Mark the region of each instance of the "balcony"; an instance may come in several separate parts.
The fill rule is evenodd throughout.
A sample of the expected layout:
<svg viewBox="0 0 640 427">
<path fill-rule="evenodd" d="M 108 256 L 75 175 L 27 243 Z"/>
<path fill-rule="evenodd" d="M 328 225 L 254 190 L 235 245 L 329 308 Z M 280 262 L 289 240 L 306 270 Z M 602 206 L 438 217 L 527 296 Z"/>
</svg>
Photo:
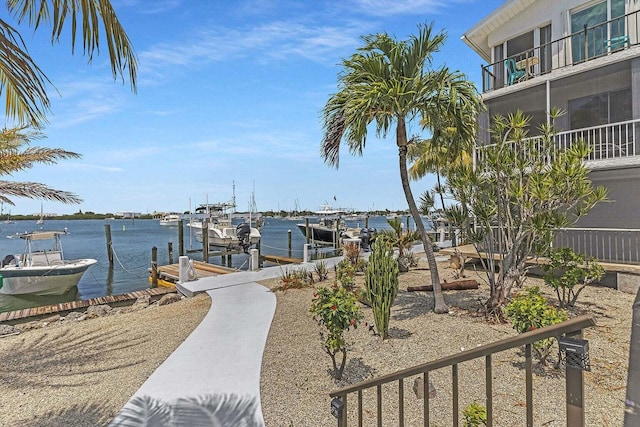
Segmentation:
<svg viewBox="0 0 640 427">
<path fill-rule="evenodd" d="M 640 159 L 637 155 L 640 132 L 640 119 L 627 121 L 561 132 L 555 135 L 553 149 L 550 153 L 535 149 L 539 145 L 534 143 L 542 137 L 532 137 L 528 139 L 534 141 L 533 148 L 530 152 L 525 153 L 526 156 L 546 157 L 547 161 L 551 161 L 554 157 L 554 153 L 558 150 L 566 150 L 579 140 L 584 140 L 591 150 L 585 161 L 590 169 L 598 169 L 607 168 L 617 165 L 627 165 L 640 163 Z M 485 148 L 492 144 L 476 147 L 476 160 L 482 161 Z M 515 141 L 512 149 L 516 149 Z"/>
<path fill-rule="evenodd" d="M 590 27 L 557 40 L 550 42 L 482 67 L 482 89 L 483 93 L 519 84 L 543 75 L 562 69 L 566 69 L 582 64 L 589 64 L 612 55 L 617 55 L 640 43 L 640 12 L 634 12 L 624 16 Z"/>
</svg>

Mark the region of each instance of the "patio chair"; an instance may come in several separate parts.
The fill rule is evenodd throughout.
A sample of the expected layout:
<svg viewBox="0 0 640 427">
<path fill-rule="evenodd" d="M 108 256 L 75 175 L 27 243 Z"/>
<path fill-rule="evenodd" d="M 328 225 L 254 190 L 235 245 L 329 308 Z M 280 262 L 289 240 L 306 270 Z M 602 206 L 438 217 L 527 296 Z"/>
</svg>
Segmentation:
<svg viewBox="0 0 640 427">
<path fill-rule="evenodd" d="M 526 71 L 517 69 L 515 60 L 513 58 L 509 58 L 505 60 L 505 64 L 507 69 L 507 79 L 508 85 L 511 85 L 522 80 L 522 79 L 526 77 Z"/>
</svg>

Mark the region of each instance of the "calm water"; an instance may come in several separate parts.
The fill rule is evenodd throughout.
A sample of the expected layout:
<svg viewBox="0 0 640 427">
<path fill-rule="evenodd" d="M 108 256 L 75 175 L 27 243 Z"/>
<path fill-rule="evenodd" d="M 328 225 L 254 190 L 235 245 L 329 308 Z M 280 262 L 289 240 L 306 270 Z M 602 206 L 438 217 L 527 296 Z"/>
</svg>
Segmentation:
<svg viewBox="0 0 640 427">
<path fill-rule="evenodd" d="M 22 253 L 25 243 L 20 239 L 9 239 L 5 237 L 37 229 L 52 230 L 62 230 L 66 228 L 69 234 L 61 238 L 66 259 L 87 258 L 95 258 L 98 262 L 87 270 L 76 288 L 72 289 L 68 294 L 60 296 L 14 296 L 0 295 L 0 312 L 63 302 L 125 293 L 149 288 L 149 271 L 152 247 L 158 247 L 158 265 L 168 264 L 168 243 L 173 242 L 174 264 L 178 260 L 178 232 L 177 227 L 160 226 L 157 220 L 130 219 L 107 220 L 46 220 L 44 225 L 38 225 L 33 221 L 17 221 L 12 224 L 0 223 L 0 259 L 9 254 Z M 296 228 L 296 223 L 305 221 L 293 221 L 275 218 L 265 218 L 262 232 L 261 253 L 285 256 L 289 256 L 288 241 L 288 230 L 291 230 L 291 256 L 301 258 L 306 237 Z M 109 268 L 106 248 L 105 223 L 110 225 L 114 254 L 114 269 Z M 189 228 L 185 226 L 184 237 L 185 250 L 200 249 L 201 245 L 189 234 Z M 248 254 L 233 255 L 233 267 L 247 269 Z M 371 217 L 368 226 L 380 229 L 389 228 L 385 217 Z M 348 226 L 364 227 L 364 221 L 347 222 Z M 201 253 L 190 253 L 190 259 L 202 260 Z M 211 257 L 210 262 L 219 263 L 221 257 Z"/>
</svg>

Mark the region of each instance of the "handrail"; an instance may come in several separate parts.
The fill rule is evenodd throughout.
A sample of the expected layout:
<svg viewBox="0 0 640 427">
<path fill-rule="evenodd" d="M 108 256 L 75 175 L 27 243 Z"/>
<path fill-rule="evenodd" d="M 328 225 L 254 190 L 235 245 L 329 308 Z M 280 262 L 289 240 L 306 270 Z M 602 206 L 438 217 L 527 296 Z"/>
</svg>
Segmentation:
<svg viewBox="0 0 640 427">
<path fill-rule="evenodd" d="M 468 350 L 449 356 L 379 377 L 335 390 L 329 393 L 330 397 L 343 396 L 350 393 L 377 386 L 404 378 L 442 368 L 489 355 L 545 339 L 579 331 L 588 327 L 596 326 L 595 318 L 591 315 L 583 315 L 557 324 L 548 326 L 524 333 L 499 341 Z"/>
</svg>

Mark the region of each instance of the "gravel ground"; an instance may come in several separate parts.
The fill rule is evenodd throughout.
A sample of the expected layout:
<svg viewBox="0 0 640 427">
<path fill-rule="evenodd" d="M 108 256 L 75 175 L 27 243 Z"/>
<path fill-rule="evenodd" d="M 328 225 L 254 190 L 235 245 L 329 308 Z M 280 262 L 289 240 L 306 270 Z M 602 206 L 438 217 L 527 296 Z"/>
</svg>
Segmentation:
<svg viewBox="0 0 640 427">
<path fill-rule="evenodd" d="M 16 335 L 0 337 L 0 426 L 14 427 L 83 426 L 92 427 L 106 425 L 157 367 L 177 348 L 201 321 L 209 310 L 211 298 L 205 293 L 192 298 L 161 306 L 154 305 L 141 310 L 81 321 L 54 321 Z"/>
<path fill-rule="evenodd" d="M 423 260 L 419 268 L 400 276 L 400 291 L 393 306 L 390 324 L 390 339 L 384 341 L 373 335 L 365 325 L 348 333 L 350 344 L 347 364 L 342 381 L 332 380 L 330 357 L 323 351 L 319 334 L 320 329 L 308 312 L 315 289 L 302 289 L 276 293 L 278 302 L 263 360 L 261 391 L 263 412 L 267 426 L 336 426 L 336 421 L 330 414 L 330 392 L 340 387 L 400 370 L 484 344 L 515 335 L 510 325 L 489 323 L 478 313 L 482 302 L 488 297 L 488 288 L 481 274 L 467 269 L 466 278 L 475 279 L 481 284 L 478 290 L 445 292 L 445 299 L 452 311 L 447 315 L 437 315 L 432 312 L 433 300 L 430 292 L 406 292 L 407 286 L 429 283 L 429 273 Z M 585 388 L 586 422 L 588 426 L 622 426 L 628 363 L 632 307 L 635 296 L 604 287 L 588 286 L 578 299 L 577 314 L 593 313 L 598 326 L 585 331 L 585 338 L 589 340 L 592 372 L 585 372 Z M 494 426 L 521 426 L 525 424 L 524 356 L 521 348 L 496 354 L 493 359 Z M 534 378 L 534 426 L 566 426 L 564 369 L 557 371 L 551 367 L 535 369 Z M 437 396 L 431 401 L 431 426 L 452 426 L 451 395 L 451 369 L 443 369 L 429 374 Z M 484 405 L 484 359 L 459 365 L 460 410 L 474 401 Z M 412 391 L 415 377 L 404 382 L 406 426 L 422 426 L 421 402 Z M 384 403 L 384 425 L 397 425 L 397 382 L 383 388 L 383 394 L 391 399 Z M 375 425 L 376 393 L 374 389 L 363 393 L 364 409 L 364 425 Z M 453 270 L 445 262 L 438 264 L 442 279 L 453 281 Z M 540 279 L 528 278 L 524 286 L 539 285 L 544 291 L 545 285 Z M 373 317 L 370 308 L 364 308 L 364 322 L 373 323 Z M 273 289 L 279 285 L 277 279 L 264 283 Z M 355 409 L 356 396 L 352 395 L 350 413 Z M 350 417 L 350 425 L 356 425 L 355 418 Z M 552 366 L 556 359 L 555 355 L 549 358 Z M 316 286 L 328 286 L 330 280 Z M 555 301 L 555 294 L 549 294 Z"/>
<path fill-rule="evenodd" d="M 107 424 L 147 378 L 200 322 L 210 307 L 210 297 L 202 295 L 168 305 L 84 321 L 59 322 L 0 339 L 0 426 L 98 426 Z M 452 311 L 446 315 L 432 314 L 433 301 L 430 293 L 405 291 L 407 286 L 429 282 L 429 271 L 422 266 L 400 276 L 401 289 L 392 310 L 390 339 L 382 341 L 363 326 L 347 334 L 351 344 L 343 380 L 337 383 L 330 375 L 330 359 L 322 350 L 318 327 L 308 311 L 314 288 L 276 292 L 278 304 L 264 353 L 261 387 L 262 408 L 267 426 L 337 426 L 329 411 L 329 392 L 343 386 L 409 367 L 516 334 L 509 325 L 488 323 L 477 312 L 489 293 L 481 275 L 469 270 L 466 278 L 476 278 L 481 284 L 478 290 L 445 292 L 445 298 Z M 581 295 L 578 305 L 579 313 L 593 313 L 599 325 L 584 332 L 590 343 L 592 372 L 585 373 L 587 426 L 622 426 L 630 338 L 632 295 L 591 285 Z M 494 355 L 494 398 L 495 426 L 520 426 L 524 424 L 524 381 L 523 358 L 519 349 Z M 565 426 L 564 373 L 548 368 L 537 370 L 534 377 L 535 411 L 534 425 L 539 426 Z M 451 426 L 451 370 L 441 370 L 430 374 L 437 396 L 430 401 L 432 426 Z M 483 404 L 484 368 L 482 361 L 460 365 L 460 409 L 475 400 Z M 412 392 L 413 378 L 405 383 L 406 426 L 421 425 L 420 410 L 421 402 Z M 365 393 L 364 425 L 374 425 L 375 395 L 375 391 Z M 385 425 L 398 425 L 391 419 L 397 411 L 393 403 L 385 404 Z M 452 271 L 445 262 L 439 265 L 442 279 L 452 279 Z M 384 396 L 398 395 L 395 386 L 383 388 Z M 365 322 L 373 322 L 370 309 L 364 308 Z M 279 286 L 278 279 L 263 283 L 272 288 Z M 526 285 L 540 284 L 539 279 L 528 279 Z"/>
</svg>

